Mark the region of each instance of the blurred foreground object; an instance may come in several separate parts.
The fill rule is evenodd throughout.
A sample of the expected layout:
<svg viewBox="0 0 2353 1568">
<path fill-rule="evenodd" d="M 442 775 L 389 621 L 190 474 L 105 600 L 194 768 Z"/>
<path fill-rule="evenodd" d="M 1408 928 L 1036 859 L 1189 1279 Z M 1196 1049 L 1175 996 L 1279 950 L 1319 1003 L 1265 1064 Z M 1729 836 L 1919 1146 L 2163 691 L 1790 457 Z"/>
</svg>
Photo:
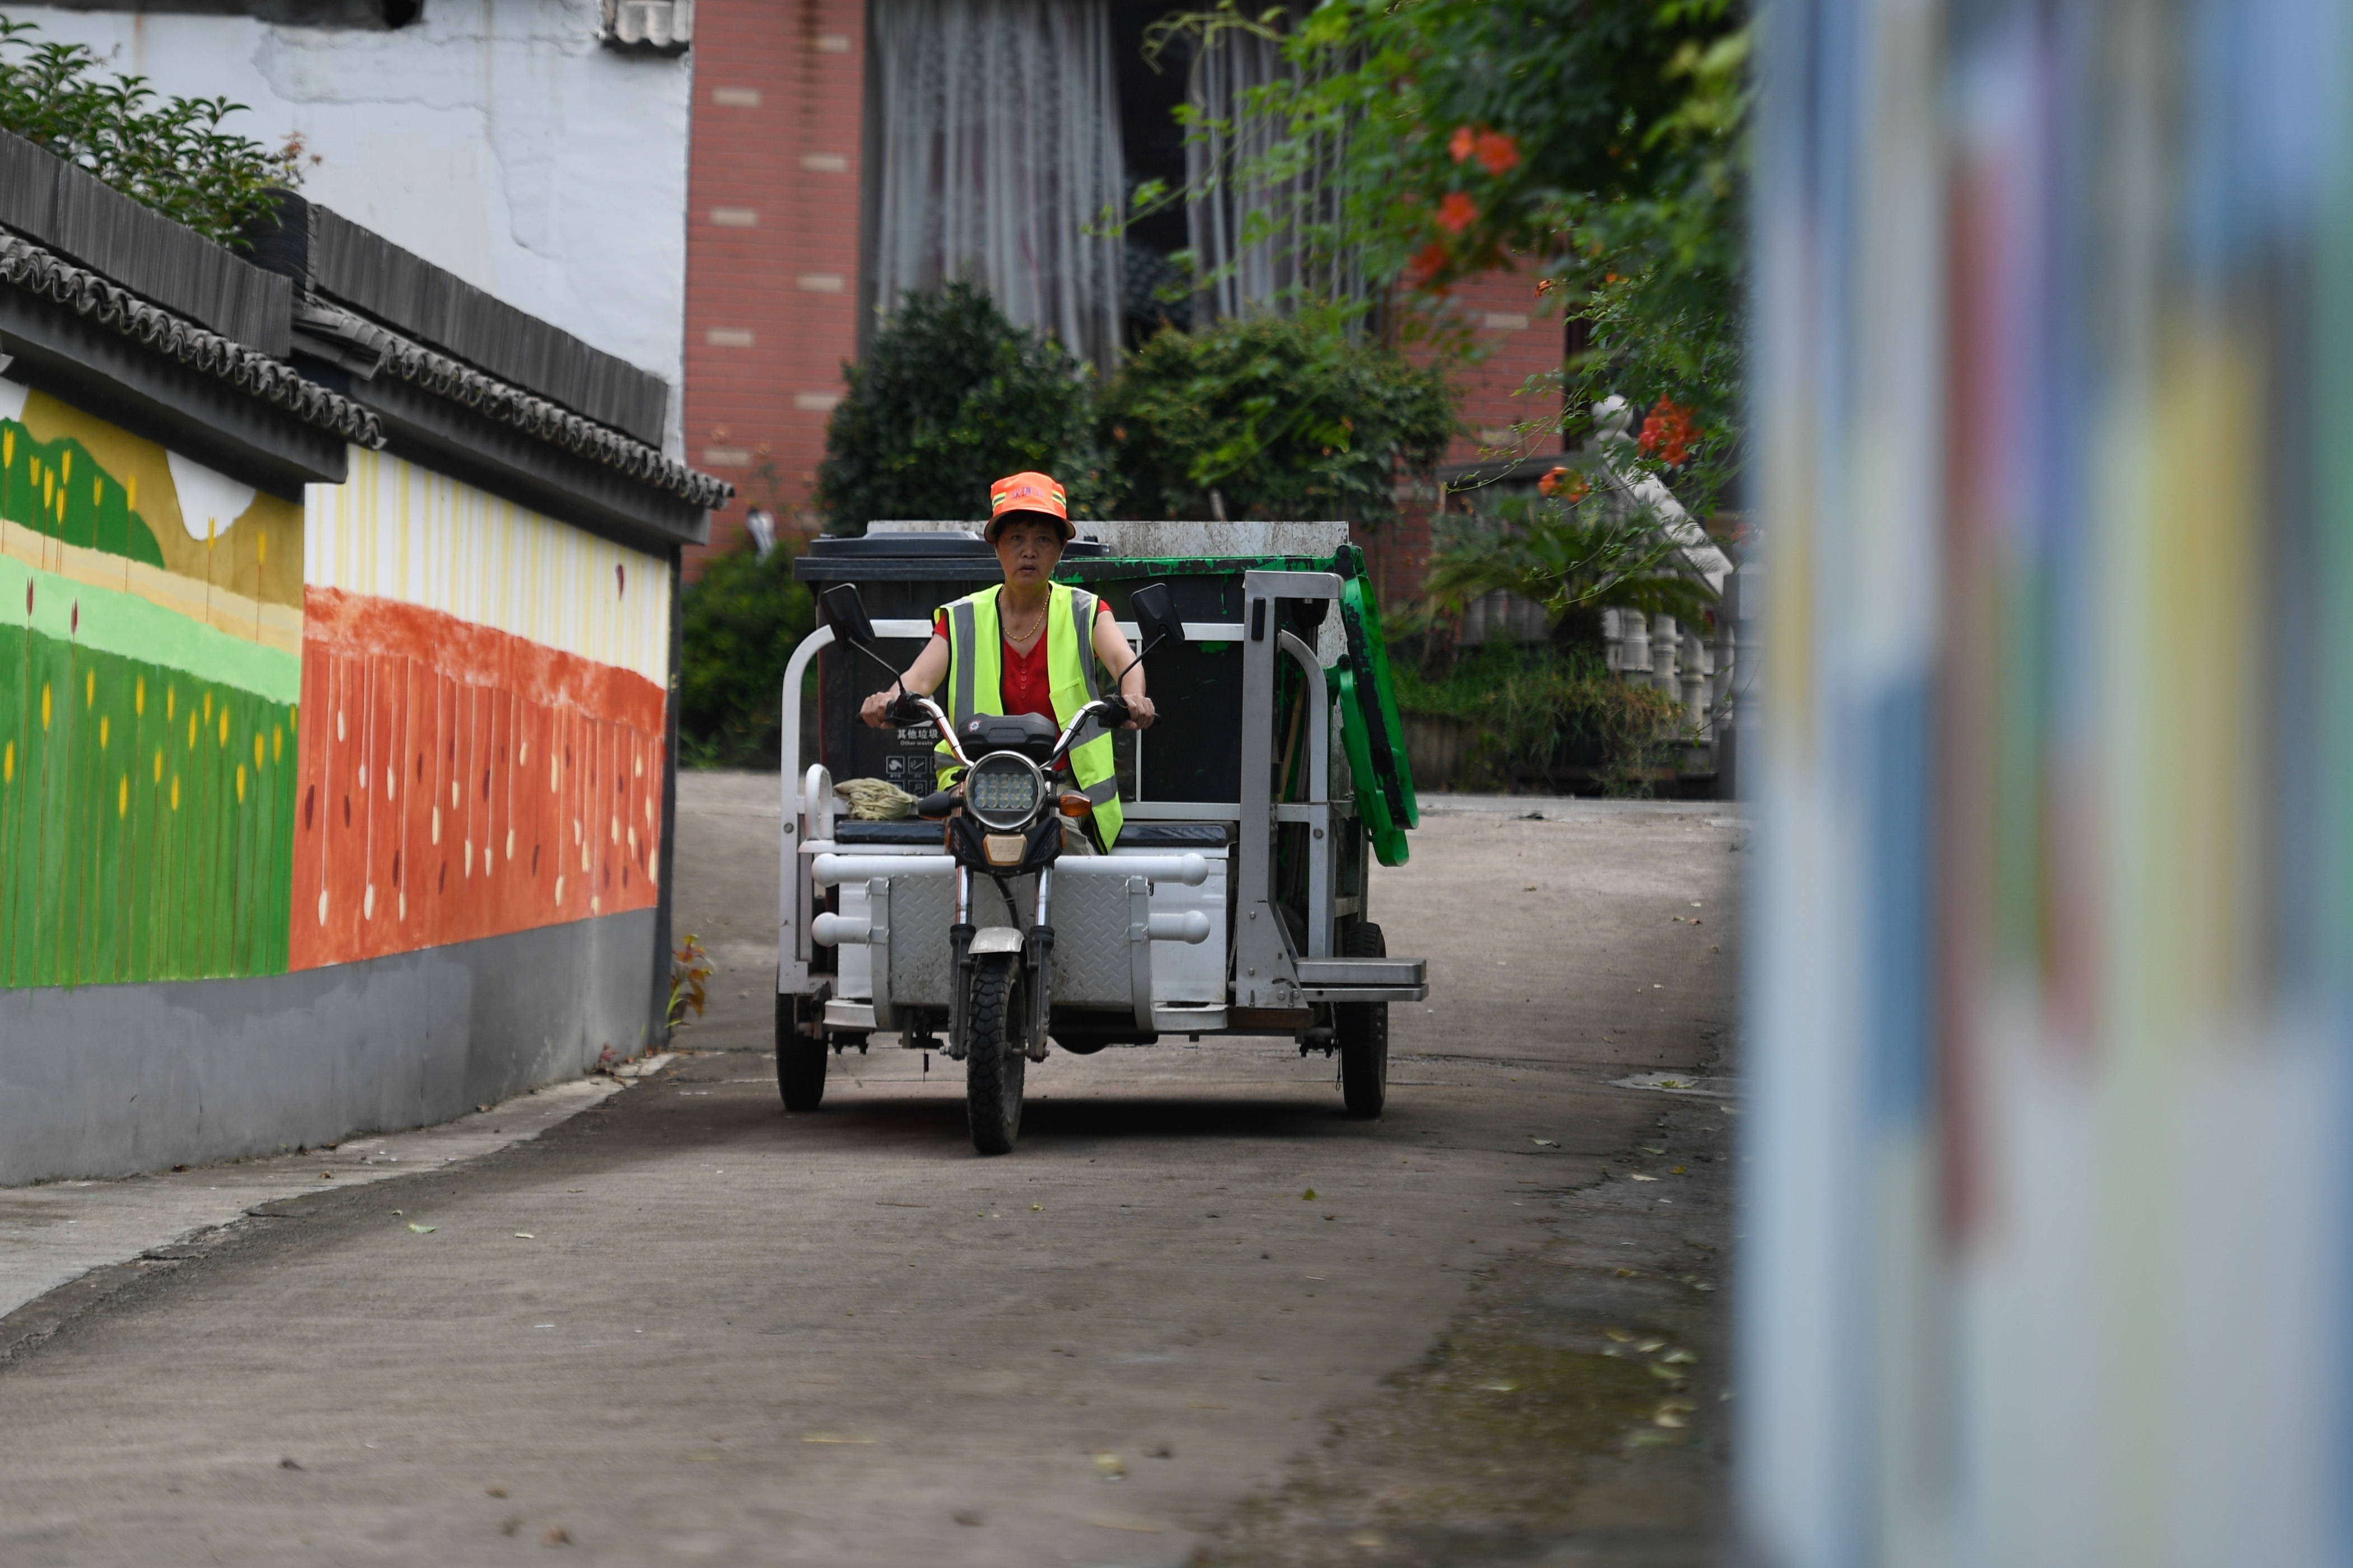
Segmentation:
<svg viewBox="0 0 2353 1568">
<path fill-rule="evenodd" d="M 2345 1563 L 2348 1543 L 2348 728 L 2353 721 L 2353 473 L 2345 461 L 2353 294 L 2347 243 L 2345 17 L 2331 6 L 1909 6 L 1830 3 L 1767 12 L 1758 158 L 1757 385 L 1770 639 L 1753 775 L 1760 805 L 1743 1320 L 1746 1562 L 1783 1568 L 1875 1563 L 2115 1565 Z"/>
</svg>

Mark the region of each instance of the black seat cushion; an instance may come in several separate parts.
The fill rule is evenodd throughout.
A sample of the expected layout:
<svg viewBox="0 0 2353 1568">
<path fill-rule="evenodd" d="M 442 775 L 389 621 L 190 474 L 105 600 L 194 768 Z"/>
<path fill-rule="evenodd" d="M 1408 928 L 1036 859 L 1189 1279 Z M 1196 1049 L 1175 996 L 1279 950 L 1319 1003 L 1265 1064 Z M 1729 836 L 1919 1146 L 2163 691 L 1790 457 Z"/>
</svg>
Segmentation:
<svg viewBox="0 0 2353 1568">
<path fill-rule="evenodd" d="M 1125 822 L 1116 844 L 1119 848 L 1171 848 L 1199 849 L 1222 847 L 1229 844 L 1229 828 L 1222 824 L 1150 822 Z"/>
<path fill-rule="evenodd" d="M 835 841 L 841 844 L 941 846 L 944 840 L 942 824 L 916 819 L 873 821 L 841 818 L 835 824 Z"/>
</svg>

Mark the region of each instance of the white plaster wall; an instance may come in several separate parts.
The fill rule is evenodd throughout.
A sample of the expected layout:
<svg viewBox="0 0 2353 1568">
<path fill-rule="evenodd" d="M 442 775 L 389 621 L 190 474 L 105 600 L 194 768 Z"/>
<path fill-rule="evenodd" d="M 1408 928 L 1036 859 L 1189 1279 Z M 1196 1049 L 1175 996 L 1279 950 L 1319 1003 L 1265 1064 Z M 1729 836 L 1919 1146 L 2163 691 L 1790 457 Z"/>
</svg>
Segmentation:
<svg viewBox="0 0 2353 1568">
<path fill-rule="evenodd" d="M 596 0 L 425 0 L 420 19 L 396 33 L 273 26 L 246 17 L 69 12 L 11 5 L 12 17 L 39 23 L 44 37 L 86 43 L 167 95 L 227 96 L 250 107 L 226 127 L 274 146 L 296 131 L 321 161 L 306 166 L 303 194 L 508 301 L 670 382 L 669 451 L 680 456 L 689 121 L 692 52 L 672 58 L 610 50 L 595 41 L 600 20 Z"/>
</svg>

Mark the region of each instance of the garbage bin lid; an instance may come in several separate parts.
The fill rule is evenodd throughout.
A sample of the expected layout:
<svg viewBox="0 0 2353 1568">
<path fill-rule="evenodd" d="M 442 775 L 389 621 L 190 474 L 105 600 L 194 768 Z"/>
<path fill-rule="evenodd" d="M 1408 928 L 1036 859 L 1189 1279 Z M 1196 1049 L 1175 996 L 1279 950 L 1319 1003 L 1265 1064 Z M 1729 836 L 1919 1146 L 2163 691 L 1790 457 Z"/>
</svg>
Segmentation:
<svg viewBox="0 0 2353 1568">
<path fill-rule="evenodd" d="M 1366 574 L 1362 551 L 1351 544 L 1338 552 L 1335 563 L 1344 579 L 1340 605 L 1345 651 L 1333 680 L 1344 706 L 1344 742 L 1356 779 L 1356 806 L 1371 835 L 1377 858 L 1385 865 L 1402 865 L 1409 857 L 1404 830 L 1418 826 L 1418 803 L 1413 787 L 1403 724 L 1395 702 L 1377 601 Z"/>
<path fill-rule="evenodd" d="M 998 574 L 995 550 L 972 531 L 942 531 L 934 532 L 897 532 L 853 537 L 821 537 L 812 541 L 794 564 L 794 576 L 802 581 L 965 580 L 981 574 L 993 578 Z M 1074 540 L 1065 548 L 1064 560 L 1102 557 L 1109 552 L 1100 541 Z"/>
</svg>

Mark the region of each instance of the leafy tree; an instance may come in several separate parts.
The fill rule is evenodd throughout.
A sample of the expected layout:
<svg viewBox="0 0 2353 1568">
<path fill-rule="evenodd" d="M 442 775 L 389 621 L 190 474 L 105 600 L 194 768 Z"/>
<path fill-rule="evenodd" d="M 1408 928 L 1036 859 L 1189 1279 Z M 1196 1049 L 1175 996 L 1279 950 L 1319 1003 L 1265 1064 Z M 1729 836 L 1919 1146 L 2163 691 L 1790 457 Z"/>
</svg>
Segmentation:
<svg viewBox="0 0 2353 1568">
<path fill-rule="evenodd" d="M 1398 468 L 1427 470 L 1440 458 L 1453 429 L 1452 401 L 1440 371 L 1415 367 L 1391 350 L 1353 341 L 1326 320 L 1263 318 L 1224 322 L 1198 334 L 1164 328 L 1126 361 L 1104 399 L 1101 422 L 1133 515 L 1208 518 L 1215 494 L 1227 516 L 1284 520 L 1345 519 L 1374 526 L 1395 514 L 1394 480 Z"/>
<path fill-rule="evenodd" d="M 117 190 L 225 246 L 249 249 L 239 230 L 276 213 L 276 188 L 298 185 L 305 155 L 298 136 L 275 148 L 221 129 L 224 121 L 248 108 L 223 98 L 162 98 L 140 77 L 106 74 L 100 58 L 85 45 L 33 40 L 38 25 L 0 16 L 0 126 L 81 168 Z"/>
<path fill-rule="evenodd" d="M 1088 382 L 1067 351 L 1048 337 L 1014 327 L 983 289 L 961 280 L 938 290 L 911 293 L 879 332 L 863 362 L 843 366 L 848 392 L 828 420 L 826 458 L 818 471 L 817 498 L 832 534 L 861 535 L 869 521 L 886 519 L 969 519 L 984 515 L 989 484 L 1010 473 L 1029 469 L 1049 472 L 1065 487 L 1072 516 L 1103 517 L 1111 497 L 1106 461 L 1094 441 Z"/>
<path fill-rule="evenodd" d="M 1704 516 L 1737 463 L 1743 395 L 1745 190 L 1749 36 L 1740 0 L 1327 0 L 1293 25 L 1278 10 L 1253 16 L 1225 0 L 1215 10 L 1171 18 L 1155 36 L 1247 33 L 1281 39 L 1293 74 L 1252 92 L 1240 112 L 1262 133 L 1265 151 L 1240 172 L 1275 202 L 1244 238 L 1287 235 L 1310 251 L 1353 252 L 1374 280 L 1401 284 L 1427 319 L 1447 326 L 1447 289 L 1455 279 L 1508 263 L 1533 272 L 1532 287 L 1587 325 L 1588 346 L 1558 376 L 1575 427 L 1591 404 L 1613 390 L 1649 410 L 1641 462 L 1664 474 L 1692 510 Z M 1296 270 L 1314 278 L 1332 270 L 1312 255 Z"/>
<path fill-rule="evenodd" d="M 681 675 L 681 744 L 690 766 L 776 766 L 780 731 L 779 695 L 786 664 L 797 643 L 815 625 L 814 603 L 809 589 L 792 578 L 793 550 L 782 544 L 763 560 L 750 546 L 708 559 L 701 575 L 682 595 L 682 662 Z"/>
</svg>

